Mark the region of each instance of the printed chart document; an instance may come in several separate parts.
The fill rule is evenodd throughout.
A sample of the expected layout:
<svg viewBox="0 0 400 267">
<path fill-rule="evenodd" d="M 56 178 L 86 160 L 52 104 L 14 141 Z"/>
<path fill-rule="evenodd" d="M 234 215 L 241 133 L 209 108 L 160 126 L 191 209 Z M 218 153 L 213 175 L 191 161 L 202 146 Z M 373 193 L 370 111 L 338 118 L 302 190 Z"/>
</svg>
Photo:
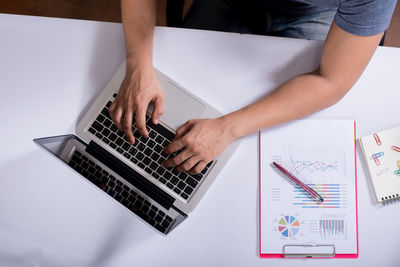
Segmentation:
<svg viewBox="0 0 400 267">
<path fill-rule="evenodd" d="M 358 258 L 358 233 L 357 210 L 355 122 L 351 120 L 298 120 L 281 126 L 261 131 L 259 135 L 259 199 L 259 211 L 260 257 L 282 257 L 292 255 L 301 257 L 312 256 L 316 257 L 330 256 L 346 258 Z M 296 177 L 316 191 L 324 198 L 324 202 L 318 202 L 303 189 L 288 178 L 273 165 L 274 161 L 281 165 Z"/>
</svg>

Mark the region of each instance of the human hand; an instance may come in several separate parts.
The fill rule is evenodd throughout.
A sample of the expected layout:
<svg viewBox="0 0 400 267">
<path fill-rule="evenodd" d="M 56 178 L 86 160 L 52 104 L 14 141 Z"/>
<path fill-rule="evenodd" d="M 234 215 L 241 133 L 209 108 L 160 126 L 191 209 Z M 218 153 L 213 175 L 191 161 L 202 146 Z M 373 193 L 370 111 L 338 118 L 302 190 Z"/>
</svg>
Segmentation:
<svg viewBox="0 0 400 267">
<path fill-rule="evenodd" d="M 154 124 L 158 123 L 159 119 L 163 112 L 164 95 L 156 78 L 152 67 L 146 68 L 137 68 L 133 71 L 127 64 L 127 69 L 125 77 L 121 85 L 117 96 L 110 107 L 110 115 L 113 119 L 120 130 L 124 131 L 130 143 L 134 143 L 135 139 L 132 132 L 132 125 L 133 115 L 135 118 L 136 126 L 142 136 L 146 137 L 148 136 L 148 132 L 146 128 L 145 117 L 148 106 L 152 101 L 153 105 L 152 120 Z"/>
<path fill-rule="evenodd" d="M 200 173 L 206 165 L 222 152 L 234 138 L 230 131 L 229 122 L 222 117 L 214 119 L 203 119 L 191 120 L 185 123 L 184 125 L 177 129 L 175 138 L 170 144 L 166 146 L 164 150 L 166 154 L 171 154 L 180 150 L 184 149 L 174 157 L 164 161 L 162 163 L 164 167 L 173 167 L 177 166 L 177 170 L 182 171 L 187 171 L 191 174 Z"/>
</svg>

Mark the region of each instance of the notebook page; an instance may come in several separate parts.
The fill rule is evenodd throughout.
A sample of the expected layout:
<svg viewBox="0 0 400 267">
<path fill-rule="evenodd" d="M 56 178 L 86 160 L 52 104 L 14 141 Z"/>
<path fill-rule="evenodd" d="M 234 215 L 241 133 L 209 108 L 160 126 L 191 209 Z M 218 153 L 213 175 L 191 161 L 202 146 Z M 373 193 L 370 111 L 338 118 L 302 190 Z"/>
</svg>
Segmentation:
<svg viewBox="0 0 400 267">
<path fill-rule="evenodd" d="M 360 143 L 363 150 L 365 160 L 374 189 L 377 201 L 380 202 L 399 197 L 400 193 L 400 171 L 396 172 L 400 169 L 400 144 L 400 127 L 398 127 L 368 136 L 362 138 Z"/>
<path fill-rule="evenodd" d="M 354 120 L 299 120 L 276 128 L 264 130 L 260 133 L 260 254 L 278 254 L 282 253 L 283 246 L 289 244 L 334 244 L 337 254 L 357 254 L 356 191 L 355 162 L 355 137 Z M 306 192 L 285 176 L 276 168 L 272 164 L 273 160 L 279 163 L 297 177 L 316 191 L 324 198 L 324 202 L 320 203 L 316 201 Z"/>
</svg>

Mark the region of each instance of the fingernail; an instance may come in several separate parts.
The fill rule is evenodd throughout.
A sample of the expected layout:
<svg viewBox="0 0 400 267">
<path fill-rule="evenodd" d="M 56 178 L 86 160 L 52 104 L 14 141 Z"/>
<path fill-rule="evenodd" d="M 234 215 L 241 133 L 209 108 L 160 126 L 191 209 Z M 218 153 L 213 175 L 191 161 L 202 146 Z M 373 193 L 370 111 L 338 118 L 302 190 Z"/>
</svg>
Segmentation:
<svg viewBox="0 0 400 267">
<path fill-rule="evenodd" d="M 159 123 L 159 119 L 155 119 L 154 122 L 154 124 L 158 124 Z"/>
</svg>

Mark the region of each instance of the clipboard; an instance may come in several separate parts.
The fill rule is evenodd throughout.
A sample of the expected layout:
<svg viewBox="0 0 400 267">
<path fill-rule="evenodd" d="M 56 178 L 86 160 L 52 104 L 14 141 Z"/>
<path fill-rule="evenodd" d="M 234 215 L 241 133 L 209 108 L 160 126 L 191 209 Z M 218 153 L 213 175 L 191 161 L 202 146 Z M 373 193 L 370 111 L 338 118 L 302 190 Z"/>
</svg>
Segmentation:
<svg viewBox="0 0 400 267">
<path fill-rule="evenodd" d="M 267 197 L 262 190 L 262 172 L 266 167 L 262 165 L 264 160 L 262 150 L 263 131 L 259 131 L 259 230 L 259 254 L 260 258 L 359 258 L 358 225 L 357 189 L 356 148 L 356 125 L 355 121 L 350 121 L 300 120 L 286 125 L 277 129 L 277 133 L 274 134 L 270 131 L 266 133 L 266 137 L 277 138 L 282 137 L 282 141 L 287 142 L 287 138 L 293 135 L 297 136 L 293 141 L 299 141 L 302 134 L 302 128 L 313 129 L 315 135 L 323 135 L 328 139 L 338 133 L 332 129 L 344 126 L 346 129 L 346 138 L 352 138 L 348 144 L 352 146 L 352 163 L 354 167 L 354 198 L 355 202 L 353 208 L 355 213 L 354 232 L 353 238 L 356 248 L 350 253 L 343 253 L 343 249 L 338 253 L 337 245 L 333 242 L 329 242 L 329 240 L 315 242 L 315 240 L 307 240 L 303 242 L 294 242 L 290 239 L 282 243 L 281 249 L 275 253 L 266 253 L 262 249 L 262 231 L 271 231 L 271 227 L 263 229 L 262 224 L 262 198 Z M 295 220 L 293 216 L 283 216 L 286 221 Z M 282 136 L 283 131 L 291 133 Z M 349 137 L 350 130 L 352 130 L 352 136 Z M 273 142 L 279 143 L 280 139 Z M 276 177 L 270 177 L 270 179 L 276 179 Z M 272 190 L 272 196 L 274 194 Z M 271 192 L 265 192 L 267 194 Z"/>
</svg>

